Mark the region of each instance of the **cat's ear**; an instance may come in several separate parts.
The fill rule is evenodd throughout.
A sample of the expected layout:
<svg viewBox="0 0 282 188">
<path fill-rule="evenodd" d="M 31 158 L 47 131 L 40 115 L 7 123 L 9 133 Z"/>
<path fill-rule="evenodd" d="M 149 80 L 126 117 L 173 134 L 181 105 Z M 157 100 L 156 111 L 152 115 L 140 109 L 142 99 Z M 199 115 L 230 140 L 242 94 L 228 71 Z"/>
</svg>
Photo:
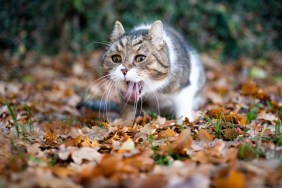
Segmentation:
<svg viewBox="0 0 282 188">
<path fill-rule="evenodd" d="M 111 42 L 112 41 L 116 41 L 121 35 L 125 34 L 125 31 L 122 25 L 119 21 L 116 21 L 114 27 L 114 29 L 110 37 Z"/>
<path fill-rule="evenodd" d="M 163 25 L 161 21 L 160 20 L 156 20 L 158 21 L 154 22 L 149 30 L 149 34 L 152 38 L 152 42 L 155 46 L 159 46 L 163 45 Z"/>
</svg>

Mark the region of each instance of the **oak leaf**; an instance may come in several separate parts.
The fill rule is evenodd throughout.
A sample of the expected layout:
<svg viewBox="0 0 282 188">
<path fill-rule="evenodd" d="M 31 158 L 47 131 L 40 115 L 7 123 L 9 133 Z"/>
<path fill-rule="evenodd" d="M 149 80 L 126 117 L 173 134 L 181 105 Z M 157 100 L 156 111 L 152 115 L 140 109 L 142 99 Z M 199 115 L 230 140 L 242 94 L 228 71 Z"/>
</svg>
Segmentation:
<svg viewBox="0 0 282 188">
<path fill-rule="evenodd" d="M 191 131 L 189 127 L 188 129 L 184 129 L 171 145 L 172 149 L 175 153 L 180 153 L 178 154 L 186 155 L 188 150 L 192 148 L 193 140 L 191 135 Z"/>
<path fill-rule="evenodd" d="M 71 156 L 75 163 L 80 164 L 81 164 L 83 160 L 94 161 L 98 163 L 101 160 L 102 154 L 101 154 L 95 149 L 87 147 L 82 147 L 84 148 L 80 148 L 77 150 L 72 152 L 71 155 Z"/>
</svg>

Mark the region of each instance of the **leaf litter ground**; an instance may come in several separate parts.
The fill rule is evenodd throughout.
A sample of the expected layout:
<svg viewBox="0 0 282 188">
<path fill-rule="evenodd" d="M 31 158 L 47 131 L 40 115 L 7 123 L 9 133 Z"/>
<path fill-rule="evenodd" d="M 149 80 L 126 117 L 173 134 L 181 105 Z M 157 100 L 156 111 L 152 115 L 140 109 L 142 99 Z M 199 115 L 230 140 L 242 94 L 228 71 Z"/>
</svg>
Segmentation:
<svg viewBox="0 0 282 188">
<path fill-rule="evenodd" d="M 76 57 L 64 52 L 56 57 L 38 56 L 30 52 L 26 57 L 5 58 L 5 54 L 1 54 L 0 59 L 0 169 L 0 187 L 162 187 L 282 187 L 282 149 L 281 122 L 282 114 L 281 53 L 270 54 L 268 58 L 254 62 L 249 59 L 243 58 L 237 61 L 224 64 L 217 63 L 209 56 L 204 54 L 201 56 L 206 69 L 208 80 L 205 90 L 205 104 L 199 111 L 199 118 L 192 123 L 187 119 L 180 124 L 174 120 L 159 116 L 152 112 L 135 118 L 135 124 L 128 118 L 107 122 L 102 122 L 99 113 L 86 109 L 77 110 L 76 105 L 82 101 L 88 87 L 100 97 L 108 89 L 91 83 L 102 75 L 98 65 L 101 52 L 97 51 L 91 55 Z M 111 93 L 110 99 L 116 100 L 116 96 Z"/>
</svg>

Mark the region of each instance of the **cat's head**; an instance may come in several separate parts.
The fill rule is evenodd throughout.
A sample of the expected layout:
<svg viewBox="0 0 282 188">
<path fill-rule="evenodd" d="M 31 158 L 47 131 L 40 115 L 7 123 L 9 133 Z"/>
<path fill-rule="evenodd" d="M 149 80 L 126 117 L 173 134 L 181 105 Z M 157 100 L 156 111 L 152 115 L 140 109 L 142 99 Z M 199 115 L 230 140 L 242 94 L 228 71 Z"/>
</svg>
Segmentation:
<svg viewBox="0 0 282 188">
<path fill-rule="evenodd" d="M 154 92 L 164 87 L 167 81 L 170 67 L 168 51 L 164 41 L 164 36 L 163 25 L 161 21 L 155 21 L 152 25 L 148 26 L 128 32 L 126 32 L 120 22 L 116 21 L 113 31 L 110 38 L 112 43 L 105 52 L 103 59 L 103 66 L 107 74 L 109 74 L 110 79 L 115 82 L 116 86 L 125 93 L 125 98 L 129 101 L 138 101 L 139 97 L 147 93 Z"/>
</svg>

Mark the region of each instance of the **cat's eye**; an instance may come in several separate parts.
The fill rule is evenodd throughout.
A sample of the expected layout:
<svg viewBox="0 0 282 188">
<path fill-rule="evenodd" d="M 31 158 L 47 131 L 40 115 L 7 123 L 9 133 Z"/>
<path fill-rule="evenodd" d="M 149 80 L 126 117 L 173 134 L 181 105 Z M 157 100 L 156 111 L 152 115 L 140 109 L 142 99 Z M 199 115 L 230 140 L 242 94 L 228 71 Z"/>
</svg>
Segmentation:
<svg viewBox="0 0 282 188">
<path fill-rule="evenodd" d="M 141 55 L 137 55 L 135 58 L 135 62 L 137 62 L 138 63 L 143 61 L 146 57 L 147 56 Z"/>
<path fill-rule="evenodd" d="M 113 55 L 112 57 L 112 61 L 115 63 L 121 63 L 122 58 L 121 57 L 120 55 Z"/>
</svg>

